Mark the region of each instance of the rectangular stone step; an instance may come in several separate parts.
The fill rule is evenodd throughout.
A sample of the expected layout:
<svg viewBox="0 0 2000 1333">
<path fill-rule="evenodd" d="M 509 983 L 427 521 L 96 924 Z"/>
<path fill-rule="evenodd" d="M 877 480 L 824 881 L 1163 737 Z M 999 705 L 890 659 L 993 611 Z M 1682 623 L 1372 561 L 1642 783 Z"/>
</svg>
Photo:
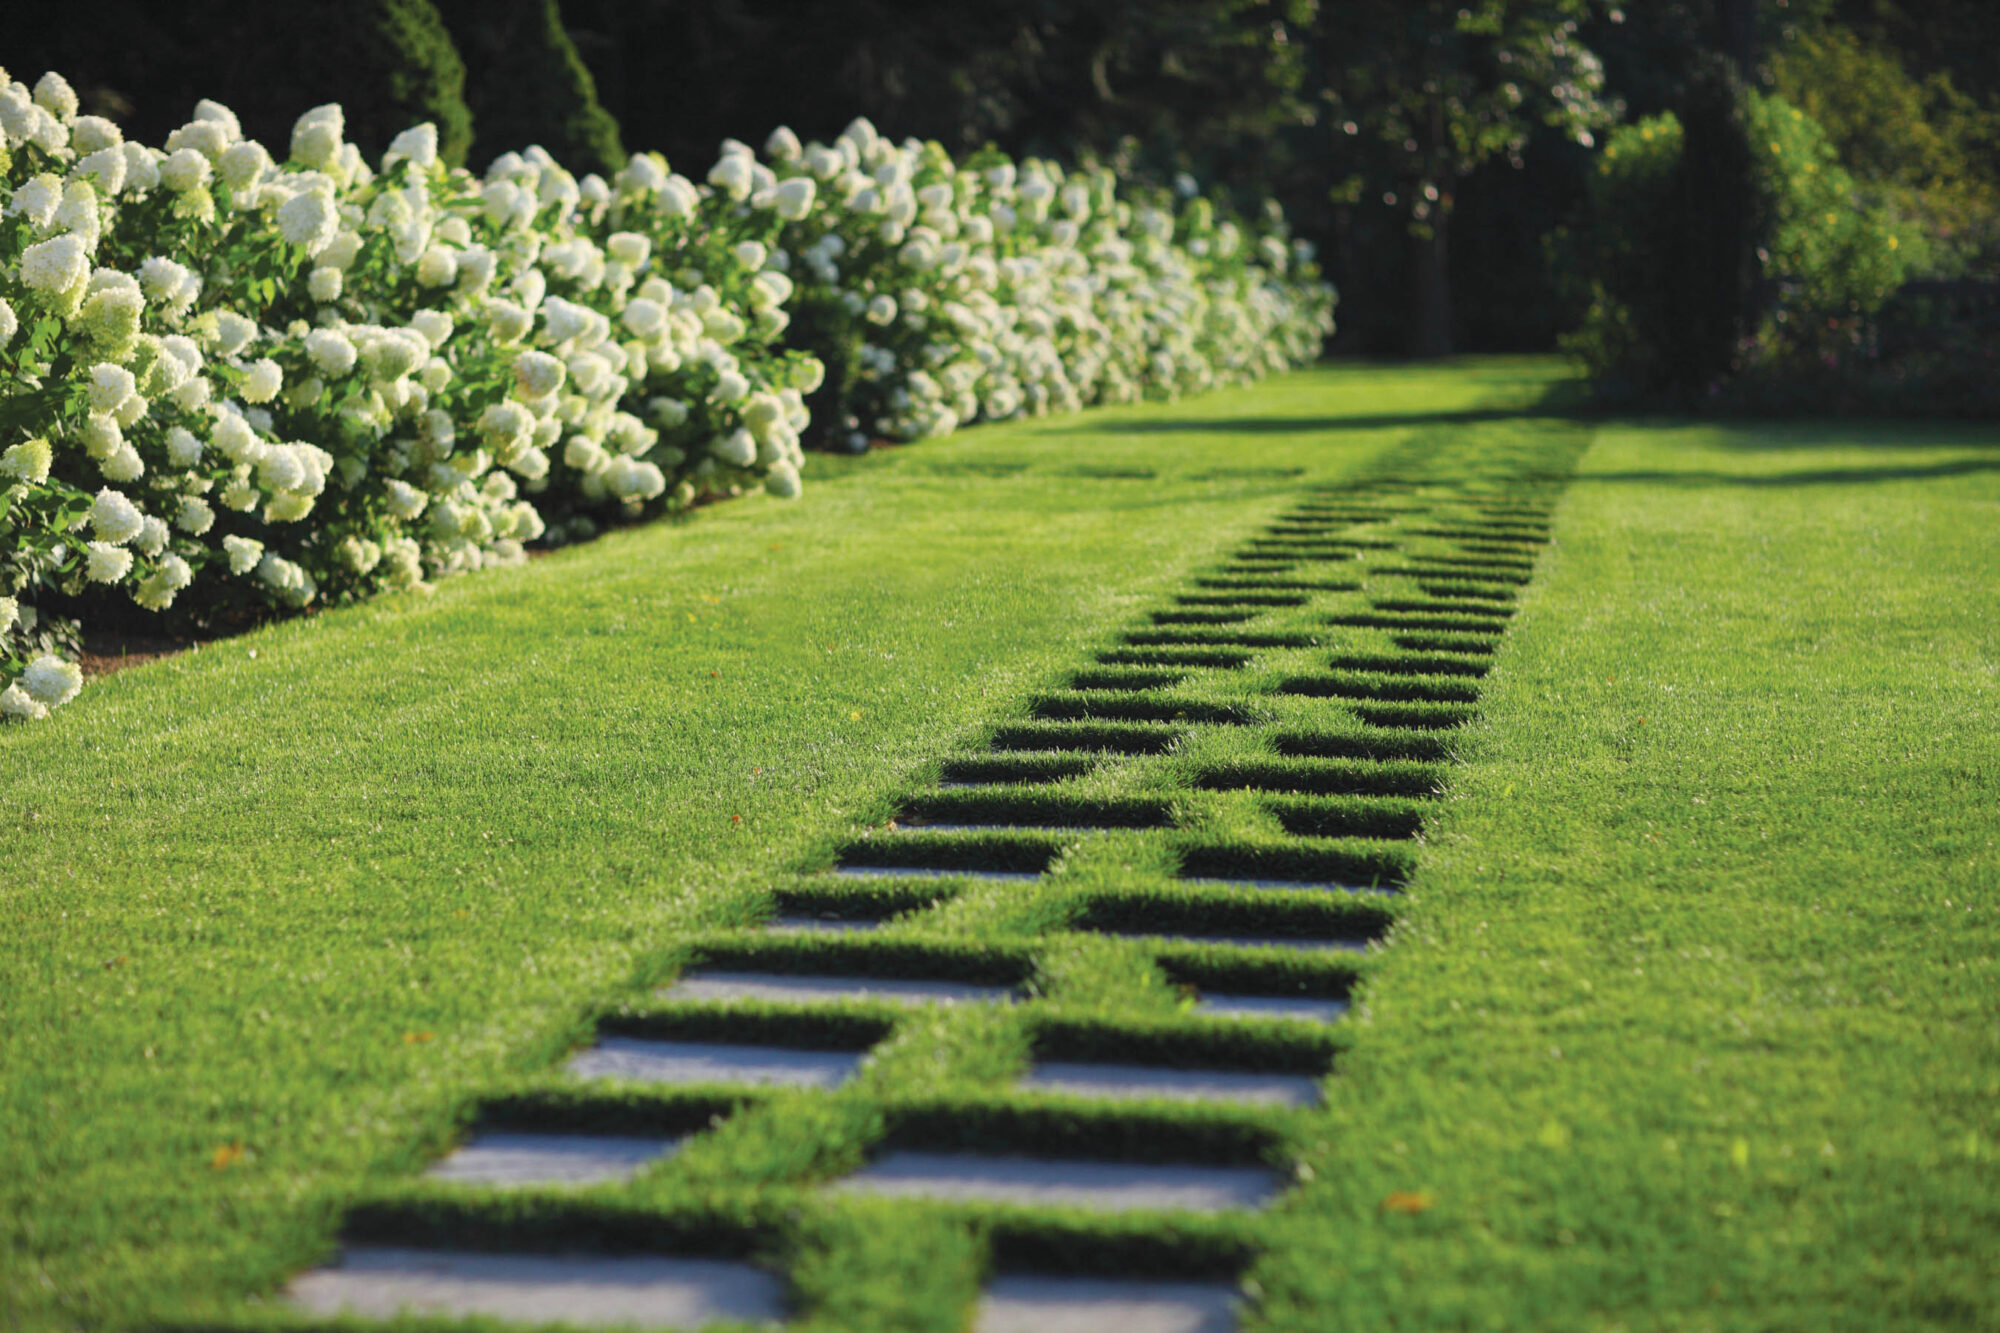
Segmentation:
<svg viewBox="0 0 2000 1333">
<path fill-rule="evenodd" d="M 890 1152 L 833 1187 L 841 1192 L 1034 1206 L 1073 1206 L 1106 1211 L 1145 1210 L 1211 1212 L 1261 1207 L 1281 1189 L 1278 1174 L 1264 1167 L 1229 1167 L 1102 1161 L 1083 1159 L 898 1150 Z"/>
<path fill-rule="evenodd" d="M 334 1266 L 307 1272 L 293 1281 L 287 1294 L 293 1307 L 318 1315 L 344 1314 L 388 1318 L 402 1313 L 459 1317 L 485 1315 L 523 1324 L 562 1323 L 585 1327 L 606 1326 L 687 1329 L 722 1320 L 774 1324 L 783 1318 L 783 1287 L 775 1277 L 750 1265 L 725 1260 L 643 1256 L 558 1256 L 357 1246 L 348 1248 Z"/>
<path fill-rule="evenodd" d="M 1397 896 L 1400 891 L 1391 887 L 1354 885 L 1325 881 L 1299 879 L 1218 877 L 1208 876 L 1181 876 L 1179 882 L 1198 886 L 1252 888 L 1301 891 L 1314 891 L 1387 896 Z"/>
<path fill-rule="evenodd" d="M 1026 1089 L 1114 1099 L 1162 1098 L 1185 1101 L 1218 1101 L 1300 1106 L 1317 1103 L 1319 1094 L 1316 1080 L 1307 1076 L 1231 1070 L 1195 1069 L 1120 1063 L 1053 1061 L 1038 1061 L 1018 1084 Z"/>
<path fill-rule="evenodd" d="M 454 1183 L 485 1185 L 501 1188 L 567 1185 L 579 1186 L 631 1178 L 647 1165 L 671 1155 L 680 1146 L 681 1138 L 653 1138 L 504 1131 L 491 1131 L 478 1134 L 427 1171 L 427 1178 Z"/>
<path fill-rule="evenodd" d="M 1202 935 L 1107 930 L 1093 933 L 1149 942 L 1196 945 L 1214 945 L 1249 948 L 1278 948 L 1296 951 L 1365 952 L 1370 942 L 1365 939 L 1346 939 L 1276 936 Z"/>
<path fill-rule="evenodd" d="M 962 878 L 975 880 L 1008 882 L 1033 880 L 1040 877 L 1040 872 L 945 868 L 914 866 L 844 864 L 834 867 L 834 874 L 852 878 L 916 877 L 923 878 Z"/>
<path fill-rule="evenodd" d="M 833 1088 L 845 1082 L 859 1068 L 860 1052 L 715 1042 L 681 1041 L 605 1036 L 590 1048 L 572 1057 L 565 1067 L 574 1076 L 587 1079 L 613 1079 L 660 1083 L 725 1083 Z"/>
<path fill-rule="evenodd" d="M 909 1005 L 936 1003 L 1005 1002 L 1015 998 L 1012 988 L 926 979 L 885 978 L 845 975 L 771 973 L 704 969 L 687 974 L 658 993 L 661 999 L 722 1002 L 738 1000 L 815 1003 L 849 1000 L 881 1001 Z"/>
<path fill-rule="evenodd" d="M 1284 997 L 1203 992 L 1197 1000 L 1196 1012 L 1203 1015 L 1230 1018 L 1261 1018 L 1327 1022 L 1337 1019 L 1349 1010 L 1349 1002 L 1345 1000 L 1304 996 Z"/>
<path fill-rule="evenodd" d="M 866 918 L 845 918 L 791 914 L 772 917 L 764 926 L 766 930 L 779 933 L 844 933 L 863 932 L 878 929 L 884 924 L 884 919 Z"/>
<path fill-rule="evenodd" d="M 1000 1275 L 988 1282 L 973 1322 L 975 1333 L 1234 1333 L 1239 1294 L 1221 1283 L 1188 1283 L 1150 1280 Z"/>
</svg>

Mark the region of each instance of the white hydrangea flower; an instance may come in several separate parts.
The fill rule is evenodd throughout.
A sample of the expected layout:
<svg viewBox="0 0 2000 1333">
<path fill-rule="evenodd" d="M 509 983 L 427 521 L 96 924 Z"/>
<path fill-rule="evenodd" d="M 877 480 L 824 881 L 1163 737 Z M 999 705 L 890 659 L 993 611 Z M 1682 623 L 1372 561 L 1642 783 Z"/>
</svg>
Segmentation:
<svg viewBox="0 0 2000 1333">
<path fill-rule="evenodd" d="M 438 132 L 435 125 L 427 122 L 402 131 L 392 139 L 384 159 L 385 171 L 392 160 L 406 160 L 421 168 L 429 168 L 438 161 Z"/>
<path fill-rule="evenodd" d="M 132 501 L 120 492 L 107 487 L 99 491 L 89 512 L 89 517 L 94 531 L 100 539 L 109 543 L 120 544 L 133 540 L 141 531 L 145 516 Z"/>
<path fill-rule="evenodd" d="M 222 544 L 228 558 L 230 573 L 241 575 L 255 568 L 264 556 L 264 549 L 262 543 L 252 539 L 234 535 L 224 536 Z"/>
<path fill-rule="evenodd" d="M 134 562 L 133 553 L 125 548 L 102 541 L 91 541 L 85 545 L 85 575 L 90 582 L 113 583 L 123 578 L 130 570 Z"/>
<path fill-rule="evenodd" d="M 316 257 L 321 265 L 341 270 L 348 269 L 359 255 L 361 240 L 359 233 L 351 229 L 342 228 L 336 231 L 334 238 Z"/>
<path fill-rule="evenodd" d="M 163 611 L 169 607 L 178 593 L 193 582 L 192 568 L 178 555 L 168 554 L 133 590 L 134 601 L 148 610 Z"/>
<path fill-rule="evenodd" d="M 144 297 L 137 283 L 125 275 L 99 268 L 89 281 L 88 292 L 78 319 L 90 335 L 102 345 L 115 349 L 127 348 L 138 332 L 144 305 Z"/>
<path fill-rule="evenodd" d="M 226 507 L 239 512 L 248 512 L 256 507 L 262 497 L 256 487 L 250 483 L 247 477 L 235 477 L 225 486 L 220 496 L 221 501 Z"/>
<path fill-rule="evenodd" d="M 708 184 L 721 191 L 735 202 L 741 202 L 749 196 L 754 182 L 753 159 L 744 153 L 726 153 L 711 169 L 707 177 Z"/>
<path fill-rule="evenodd" d="M 20 279 L 30 288 L 45 295 L 59 296 L 81 287 L 88 278 L 88 253 L 82 238 L 72 234 L 65 234 L 27 247 L 21 254 Z"/>
<path fill-rule="evenodd" d="M 550 468 L 550 461 L 546 453 L 540 448 L 531 446 L 522 450 L 514 460 L 506 465 L 512 472 L 526 480 L 535 481 L 547 476 Z"/>
<path fill-rule="evenodd" d="M 34 484 L 45 482 L 49 475 L 53 456 L 51 447 L 45 439 L 35 438 L 10 447 L 0 458 L 0 475 L 12 476 L 19 481 Z"/>
<path fill-rule="evenodd" d="M 344 133 L 344 114 L 339 104 L 326 104 L 307 111 L 295 122 L 291 143 L 291 158 L 310 168 L 327 171 L 337 166 Z"/>
<path fill-rule="evenodd" d="M 626 501 L 643 501 L 657 497 L 665 491 L 665 477 L 657 466 L 626 455 L 619 455 L 608 462 L 601 475 L 607 490 L 618 499 Z"/>
<path fill-rule="evenodd" d="M 36 104 L 66 125 L 75 119 L 79 105 L 78 96 L 64 77 L 53 71 L 43 74 L 34 87 L 33 98 Z"/>
<path fill-rule="evenodd" d="M 284 523 L 300 521 L 310 513 L 314 505 L 313 497 L 293 492 L 278 492 L 266 503 L 263 516 L 266 523 Z"/>
<path fill-rule="evenodd" d="M 218 173 L 234 194 L 245 196 L 252 195 L 261 181 L 274 170 L 274 164 L 269 153 L 262 144 L 255 141 L 234 142 L 222 152 L 217 160 Z"/>
<path fill-rule="evenodd" d="M 243 416 L 235 412 L 223 412 L 217 419 L 211 431 L 210 442 L 221 454 L 235 462 L 242 462 L 253 459 L 263 445 L 255 430 Z"/>
<path fill-rule="evenodd" d="M 89 402 L 93 411 L 108 413 L 114 412 L 126 399 L 135 395 L 138 389 L 133 374 L 123 366 L 110 363 L 99 363 L 92 367 L 88 395 Z"/>
<path fill-rule="evenodd" d="M 761 311 L 781 307 L 794 293 L 794 283 L 785 273 L 772 270 L 767 270 L 756 274 L 751 283 L 751 305 Z"/>
<path fill-rule="evenodd" d="M 51 224 L 62 199 L 63 180 L 52 173 L 40 173 L 16 188 L 5 209 L 8 215 L 23 217 L 38 229 L 45 228 Z"/>
<path fill-rule="evenodd" d="M 279 207 L 277 217 L 280 233 L 287 243 L 299 247 L 311 256 L 318 256 L 331 246 L 340 230 L 340 215 L 332 194 L 321 190 L 306 190 L 294 195 Z"/>
<path fill-rule="evenodd" d="M 198 466 L 204 450 L 203 442 L 184 427 L 174 426 L 167 432 L 166 443 L 169 464 L 176 469 L 187 470 Z"/>
<path fill-rule="evenodd" d="M 630 232 L 617 232 L 606 238 L 605 249 L 615 261 L 630 268 L 637 269 L 646 263 L 651 251 L 651 240 L 646 235 Z"/>
<path fill-rule="evenodd" d="M 520 398 L 530 401 L 541 399 L 561 388 L 567 376 L 567 368 L 561 360 L 544 352 L 529 349 L 516 359 L 514 370 L 516 392 Z"/>
<path fill-rule="evenodd" d="M 127 441 L 121 440 L 118 447 L 100 462 L 100 472 L 108 480 L 119 483 L 129 483 L 142 478 L 145 470 L 143 461 L 133 446 Z"/>
<path fill-rule="evenodd" d="M 385 487 L 387 504 L 393 516 L 405 520 L 412 520 L 421 515 L 429 502 L 429 497 L 422 491 L 398 479 L 391 479 Z"/>
<path fill-rule="evenodd" d="M 425 309 L 415 312 L 410 318 L 410 327 L 424 339 L 431 351 L 442 348 L 449 340 L 454 330 L 454 321 L 446 311 L 434 309 Z"/>
<path fill-rule="evenodd" d="M 598 442 L 582 434 L 571 437 L 566 443 L 563 456 L 565 464 L 587 475 L 595 475 L 602 472 L 610 460 L 610 456 Z"/>
<path fill-rule="evenodd" d="M 551 343 L 561 343 L 578 337 L 588 331 L 593 323 L 590 309 L 551 295 L 541 303 L 544 322 L 544 337 Z"/>
<path fill-rule="evenodd" d="M 170 536 L 168 525 L 156 516 L 148 516 L 143 520 L 140 534 L 131 542 L 135 550 L 149 557 L 158 557 L 165 548 Z"/>
<path fill-rule="evenodd" d="M 215 517 L 212 507 L 204 500 L 196 496 L 183 497 L 175 525 L 190 536 L 201 536 L 212 528 Z"/>
<path fill-rule="evenodd" d="M 490 332 L 495 341 L 504 345 L 520 341 L 533 327 L 534 315 L 519 305 L 505 300 L 495 300 L 488 303 L 487 314 Z"/>
<path fill-rule="evenodd" d="M 255 404 L 267 403 L 276 398 L 283 385 L 283 372 L 276 362 L 268 358 L 263 358 L 254 363 L 249 369 L 242 383 L 241 392 L 245 401 Z"/>
<path fill-rule="evenodd" d="M 771 465 L 766 475 L 764 485 L 768 493 L 782 499 L 795 499 L 802 493 L 802 483 L 798 472 L 792 463 L 782 461 Z"/>
<path fill-rule="evenodd" d="M 418 368 L 430 356 L 430 346 L 422 335 L 413 331 L 400 329 L 377 329 L 358 348 L 372 379 L 380 382 L 391 382 L 402 378 Z"/>
<path fill-rule="evenodd" d="M 214 349 L 221 355 L 227 357 L 237 355 L 251 344 L 258 335 L 257 325 L 246 317 L 229 310 L 212 311 Z"/>
<path fill-rule="evenodd" d="M 739 467 L 748 467 L 756 461 L 757 451 L 756 441 L 748 430 L 738 429 L 725 436 L 711 446 L 711 453 L 720 461 Z"/>
<path fill-rule="evenodd" d="M 71 145 L 77 153 L 85 155 L 92 154 L 106 149 L 123 147 L 124 139 L 123 132 L 116 123 L 106 118 L 92 115 L 78 116 L 71 127 Z"/>
<path fill-rule="evenodd" d="M 454 285 L 457 279 L 457 255 L 451 248 L 441 245 L 433 245 L 424 250 L 416 265 L 416 278 L 421 285 L 433 288 L 442 288 Z"/>
<path fill-rule="evenodd" d="M 170 258 L 155 255 L 141 262 L 137 279 L 143 296 L 147 299 L 163 305 L 173 306 L 192 301 L 200 290 L 200 280 L 184 265 Z"/>
<path fill-rule="evenodd" d="M 310 272 L 308 279 L 308 293 L 314 301 L 322 303 L 336 301 L 341 297 L 343 289 L 343 269 L 321 264 Z"/>
<path fill-rule="evenodd" d="M 340 331 L 323 327 L 308 334 L 305 341 L 305 351 L 317 369 L 328 377 L 337 379 L 346 375 L 352 370 L 358 358 L 358 352 L 352 341 Z"/>
<path fill-rule="evenodd" d="M 294 562 L 267 551 L 257 564 L 255 575 L 258 580 L 289 603 L 298 606 L 310 601 L 313 594 L 313 585 L 305 570 Z"/>
<path fill-rule="evenodd" d="M 0 636 L 4 635 L 13 628 L 19 618 L 19 604 L 16 598 L 9 596 L 0 596 Z"/>
<path fill-rule="evenodd" d="M 133 142 L 128 142 L 122 146 L 126 161 L 125 191 L 129 195 L 143 196 L 160 184 L 158 162 L 164 156 L 155 150 Z"/>
<path fill-rule="evenodd" d="M 48 715 L 48 707 L 33 698 L 16 682 L 8 685 L 4 690 L 0 690 L 0 716 L 7 716 L 31 721 L 45 719 Z"/>
<path fill-rule="evenodd" d="M 109 147 L 99 149 L 79 159 L 71 171 L 75 177 L 89 181 L 97 192 L 107 198 L 115 197 L 123 189 L 127 175 L 127 159 L 122 147 Z"/>
<path fill-rule="evenodd" d="M 380 545 L 371 540 L 349 535 L 335 547 L 334 560 L 355 575 L 365 575 L 380 563 L 383 552 Z"/>
<path fill-rule="evenodd" d="M 161 181 L 171 190 L 182 193 L 206 186 L 213 170 L 210 160 L 195 148 L 181 148 L 170 153 L 159 167 Z"/>
<path fill-rule="evenodd" d="M 76 665 L 51 655 L 44 655 L 39 657 L 24 670 L 17 683 L 32 699 L 48 708 L 59 707 L 73 699 L 81 690 L 83 682 L 82 670 Z"/>
</svg>

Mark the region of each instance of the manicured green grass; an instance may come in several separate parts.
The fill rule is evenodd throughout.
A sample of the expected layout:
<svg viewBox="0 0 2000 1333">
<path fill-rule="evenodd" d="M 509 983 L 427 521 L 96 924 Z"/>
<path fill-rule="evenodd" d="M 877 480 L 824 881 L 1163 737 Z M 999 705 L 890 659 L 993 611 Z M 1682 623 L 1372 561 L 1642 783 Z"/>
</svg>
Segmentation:
<svg viewBox="0 0 2000 1333">
<path fill-rule="evenodd" d="M 105 1327 L 239 1292 L 268 1291 L 323 1251 L 340 1211 L 363 1185 L 401 1180 L 444 1140 L 470 1097 L 514 1073 L 536 1072 L 690 928 L 738 920 L 777 877 L 850 835 L 856 813 L 891 804 L 924 762 L 958 750 L 1082 663 L 1082 652 L 1315 482 L 1331 481 L 1445 413 L 1506 410 L 1544 391 L 1548 367 L 1499 364 L 1416 376 L 1353 369 L 1297 375 L 1246 393 L 992 430 L 845 465 L 827 459 L 803 503 L 746 500 L 414 597 L 319 615 L 101 681 L 48 726 L 0 730 L 0 1325 L 26 1330 Z"/>
<path fill-rule="evenodd" d="M 1535 515 L 1492 517 L 1476 557 L 1376 550 L 1347 522 L 1426 469 L 1493 487 L 1576 456 L 1593 428 L 1525 413 L 1552 367 L 1483 362 L 1466 368 L 1322 371 L 1196 402 L 992 431 L 864 462 L 790 509 L 752 501 L 404 601 L 322 616 L 111 679 L 45 728 L 0 732 L 0 856 L 0 1325 L 50 1329 L 286 1321 L 240 1302 L 326 1254 L 335 1231 L 424 1243 L 669 1246 L 755 1255 L 785 1270 L 801 1317 L 820 1329 L 957 1328 L 992 1265 L 1248 1278 L 1252 1329 L 1993 1328 L 2000 1051 L 1994 876 L 1997 442 L 1990 429 L 1613 425 L 1596 430 L 1533 583 Z M 886 1142 L 1277 1164 L 1299 1182 L 1267 1215 L 1180 1219 L 827 1198 L 815 1188 Z M 876 1054 L 838 1094 L 581 1090 L 551 1065 L 590 1030 L 802 1040 Z M 713 1129 L 631 1185 L 494 1201 L 413 1178 L 474 1117 L 518 1127 Z M 1335 1071 L 1324 1111 L 1085 1104 L 1006 1086 L 1031 1055 Z M 1032 986 L 1033 1004 L 912 1014 L 873 1004 L 692 1006 L 650 993 L 693 955 L 733 966 L 927 975 Z M 1030 886 L 894 879 L 861 887 L 800 873 L 911 842 L 959 865 L 1056 866 Z M 1359 996 L 1358 1015 L 1330 1029 L 1190 1014 L 1175 984 Z M 1097 930 L 1366 937 L 1402 920 L 1366 959 L 1143 944 Z M 1173 874 L 1256 871 L 1409 877 L 1403 899 L 1213 888 Z M 782 910 L 909 913 L 873 937 L 789 939 L 743 930 L 774 896 Z M 884 833 L 890 821 L 1112 825 L 1112 833 Z M 1259 573 L 1261 562 L 1345 542 L 1359 558 Z M 1026 751 L 1087 727 L 1105 754 Z M 935 791 L 936 774 L 1025 785 Z M 1413 865 L 1401 833 L 1431 815 Z"/>
<path fill-rule="evenodd" d="M 1258 1268 L 1272 1328 L 1681 1330 L 2000 1328 L 2000 623 L 2000 430 L 1894 423 L 1602 427 L 1558 515 L 1555 547 L 1490 678 L 1479 723 L 1415 882 L 1411 911 L 1369 983 L 1303 1206 L 1326 1222 Z M 1394 1190 L 1425 1194 L 1427 1212 L 1382 1211 Z"/>
</svg>

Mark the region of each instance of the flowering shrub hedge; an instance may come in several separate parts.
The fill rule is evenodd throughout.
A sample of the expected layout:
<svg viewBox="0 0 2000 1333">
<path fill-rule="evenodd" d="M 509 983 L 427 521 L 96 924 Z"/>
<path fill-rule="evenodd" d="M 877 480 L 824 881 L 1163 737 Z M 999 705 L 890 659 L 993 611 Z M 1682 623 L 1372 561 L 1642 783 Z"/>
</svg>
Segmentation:
<svg viewBox="0 0 2000 1333">
<path fill-rule="evenodd" d="M 52 73 L 28 88 L 0 77 L 0 715 L 39 718 L 80 688 L 73 612 L 116 592 L 150 613 L 306 607 L 524 559 L 526 545 L 588 537 L 601 522 L 760 486 L 781 498 L 798 495 L 809 400 L 834 413 L 841 443 L 942 434 L 958 424 L 1240 381 L 1314 355 L 1331 325 L 1332 295 L 1274 214 L 1248 232 L 1184 188 L 1174 197 L 988 152 L 959 167 L 934 144 L 889 145 L 859 121 L 829 147 L 774 133 L 765 156 L 731 141 L 701 185 L 640 154 L 611 180 L 574 177 L 537 148 L 500 156 L 481 178 L 441 165 L 432 126 L 405 131 L 372 169 L 346 141 L 337 105 L 303 115 L 282 163 L 210 101 L 158 149 L 127 142 Z"/>
</svg>

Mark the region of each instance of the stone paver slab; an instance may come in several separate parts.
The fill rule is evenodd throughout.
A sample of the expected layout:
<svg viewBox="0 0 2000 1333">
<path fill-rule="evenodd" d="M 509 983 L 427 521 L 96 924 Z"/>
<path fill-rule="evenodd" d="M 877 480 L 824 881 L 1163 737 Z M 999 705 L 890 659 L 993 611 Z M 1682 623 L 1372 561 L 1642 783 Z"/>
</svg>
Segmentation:
<svg viewBox="0 0 2000 1333">
<path fill-rule="evenodd" d="M 293 1306 L 314 1314 L 388 1317 L 404 1312 L 452 1316 L 491 1315 L 526 1324 L 560 1322 L 588 1327 L 607 1325 L 686 1329 L 723 1319 L 774 1324 L 783 1317 L 783 1289 L 773 1276 L 746 1264 L 717 1260 L 668 1257 L 547 1256 L 352 1246 L 334 1266 L 305 1273 L 293 1281 L 288 1293 Z"/>
<path fill-rule="evenodd" d="M 658 993 L 663 999 L 701 1001 L 761 1000 L 809 1003 L 846 1000 L 883 1001 L 902 1004 L 1001 1002 L 1013 998 L 1011 988 L 924 979 L 901 979 L 819 974 L 798 974 L 705 970 L 691 972 Z"/>
<path fill-rule="evenodd" d="M 1023 1088 L 1084 1096 L 1120 1099 L 1160 1098 L 1195 1101 L 1226 1101 L 1284 1105 L 1309 1105 L 1318 1101 L 1318 1081 L 1308 1076 L 1260 1072 L 1180 1068 L 1134 1064 L 1040 1061 L 1019 1081 Z"/>
<path fill-rule="evenodd" d="M 1260 1207 L 1279 1190 L 1278 1174 L 1263 1167 L 1226 1167 L 1101 1161 L 1010 1155 L 892 1151 L 835 1186 L 837 1190 L 899 1197 L 1048 1206 L 1076 1206 L 1107 1211 L 1146 1210 L 1209 1212 Z"/>
<path fill-rule="evenodd" d="M 571 1058 L 566 1068 L 577 1077 L 668 1083 L 736 1083 L 833 1088 L 846 1081 L 858 1069 L 861 1053 L 745 1044 L 662 1040 L 609 1036 Z"/>
<path fill-rule="evenodd" d="M 1220 887 L 1244 887 L 1296 891 L 1312 891 L 1399 897 L 1401 890 L 1389 887 L 1352 885 L 1326 881 L 1281 879 L 1275 878 L 1230 878 L 1210 876 L 1181 876 L 1180 882 L 1199 886 Z"/>
<path fill-rule="evenodd" d="M 1035 880 L 1041 877 L 1040 872 L 1005 871 L 982 869 L 959 869 L 913 866 L 845 864 L 834 867 L 834 873 L 841 876 L 860 878 L 909 877 L 930 878 L 962 878 L 975 880 L 1011 882 Z"/>
<path fill-rule="evenodd" d="M 1234 1290 L 1220 1284 L 1016 1275 L 1002 1275 L 989 1282 L 977 1310 L 974 1333 L 1231 1333 L 1236 1327 L 1234 1312 L 1240 1298 Z"/>
<path fill-rule="evenodd" d="M 1336 1020 L 1348 1011 L 1349 1002 L 1345 1000 L 1302 996 L 1289 997 L 1230 994 L 1203 992 L 1197 1000 L 1196 1013 L 1221 1017 L 1292 1019 L 1326 1022 Z"/>
<path fill-rule="evenodd" d="M 864 932 L 878 929 L 885 923 L 884 919 L 864 918 L 843 918 L 789 914 L 776 916 L 764 924 L 767 931 L 782 933 L 847 933 Z"/>
<path fill-rule="evenodd" d="M 1344 939 L 1274 936 L 1196 935 L 1183 934 L 1117 931 L 1099 931 L 1095 933 L 1122 938 L 1173 944 L 1212 945 L 1253 948 L 1279 948 L 1297 951 L 1365 952 L 1370 942 L 1364 939 Z"/>
<path fill-rule="evenodd" d="M 425 1175 L 434 1180 L 501 1187 L 580 1185 L 628 1179 L 649 1164 L 672 1154 L 680 1145 L 680 1139 L 494 1131 L 479 1134 L 432 1167 Z"/>
</svg>

